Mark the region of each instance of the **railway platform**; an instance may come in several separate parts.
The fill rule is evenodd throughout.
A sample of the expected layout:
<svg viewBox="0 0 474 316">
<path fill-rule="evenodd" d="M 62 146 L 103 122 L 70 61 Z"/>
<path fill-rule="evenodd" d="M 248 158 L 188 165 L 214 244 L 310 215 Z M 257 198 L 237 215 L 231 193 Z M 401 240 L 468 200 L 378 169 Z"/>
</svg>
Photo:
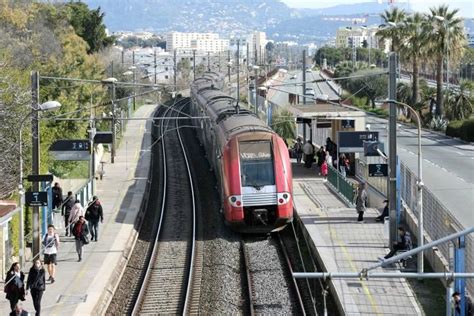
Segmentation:
<svg viewBox="0 0 474 316">
<path fill-rule="evenodd" d="M 114 164 L 110 164 L 110 155 L 105 155 L 102 161 L 107 161 L 104 167 L 105 174 L 102 180 L 96 181 L 96 194 L 101 202 L 104 210 L 104 223 L 100 225 L 98 242 L 91 242 L 83 247 L 83 260 L 79 263 L 75 248 L 75 243 L 73 237 L 65 237 L 64 224 L 60 215 L 56 217 L 55 222 L 61 241 L 58 253 L 58 261 L 56 273 L 56 281 L 53 285 L 48 281 L 43 295 L 41 312 L 45 315 L 98 315 L 105 312 L 106 303 L 110 298 L 124 268 L 126 259 L 137 237 L 137 231 L 134 226 L 136 218 L 139 212 L 146 187 L 150 165 L 150 153 L 151 137 L 144 137 L 150 133 L 152 121 L 132 120 L 128 123 L 116 155 Z M 134 117 L 151 117 L 156 106 L 156 105 L 144 105 L 135 112 Z M 34 310 L 31 295 L 28 295 L 23 303 L 24 308 L 33 316 Z M 0 301 L 0 315 L 8 315 L 10 307 L 4 296 Z M 21 269 L 26 273 L 31 268 L 31 262 Z"/>
<path fill-rule="evenodd" d="M 364 223 L 358 223 L 355 208 L 350 208 L 331 191 L 323 178 L 319 176 L 315 166 L 308 170 L 302 165 L 293 164 L 293 183 L 295 207 L 299 218 L 305 227 L 307 236 L 311 239 L 320 265 L 325 272 L 358 272 L 377 263 L 378 258 L 388 253 L 384 240 L 384 225 L 375 221 L 375 217 L 380 214 L 376 208 L 370 208 L 365 212 Z M 404 279 L 383 279 L 371 280 L 335 279 L 329 281 L 330 287 L 341 314 L 354 315 L 421 315 L 421 309 L 412 290 Z M 388 271 L 392 272 L 396 267 L 384 269 L 378 268 L 379 272 Z"/>
</svg>

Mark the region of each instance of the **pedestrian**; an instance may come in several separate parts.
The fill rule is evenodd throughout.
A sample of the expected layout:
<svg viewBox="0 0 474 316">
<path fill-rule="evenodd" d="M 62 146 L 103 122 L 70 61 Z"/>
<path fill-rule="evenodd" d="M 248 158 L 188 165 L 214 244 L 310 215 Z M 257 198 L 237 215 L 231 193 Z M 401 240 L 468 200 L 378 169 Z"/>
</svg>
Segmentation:
<svg viewBox="0 0 474 316">
<path fill-rule="evenodd" d="M 326 155 L 325 153 L 324 146 L 321 146 L 317 152 L 316 154 L 317 156 L 317 165 L 320 171 L 319 173 L 321 176 L 321 167 L 323 163 L 326 159 Z"/>
<path fill-rule="evenodd" d="M 314 148 L 310 140 L 307 140 L 306 144 L 303 147 L 303 152 L 305 156 L 305 167 L 307 168 L 311 168 L 312 162 L 313 164 L 314 154 Z"/>
<path fill-rule="evenodd" d="M 30 314 L 25 310 L 23 308 L 23 304 L 20 302 L 18 302 L 15 307 L 13 311 L 8 315 L 13 316 L 27 316 Z"/>
<path fill-rule="evenodd" d="M 333 163 L 332 160 L 332 156 L 331 156 L 329 151 L 326 151 L 326 159 L 325 159 L 329 167 L 330 164 L 332 167 Z"/>
<path fill-rule="evenodd" d="M 72 191 L 69 191 L 66 199 L 63 204 L 62 209 L 62 215 L 64 216 L 65 230 L 65 237 L 69 236 L 70 228 L 69 217 L 76 200 L 74 196 L 73 195 Z"/>
<path fill-rule="evenodd" d="M 348 170 L 349 172 L 349 161 L 346 157 L 344 153 L 341 153 L 339 159 L 338 164 L 339 170 L 343 176 L 344 177 L 346 177 L 347 173 Z"/>
<path fill-rule="evenodd" d="M 461 294 L 458 292 L 453 292 L 452 296 L 454 303 L 455 311 L 455 315 L 461 315 Z M 465 315 L 468 316 L 474 316 L 474 312 L 473 305 L 471 298 L 466 295 L 464 296 L 465 300 Z"/>
<path fill-rule="evenodd" d="M 33 302 L 34 307 L 36 312 L 36 316 L 40 316 L 41 306 L 41 301 L 45 287 L 45 271 L 42 264 L 40 259 L 36 259 L 28 274 L 27 283 L 26 289 L 28 294 L 28 290 L 31 290 L 31 294 Z"/>
<path fill-rule="evenodd" d="M 385 205 L 384 207 L 381 215 L 375 218 L 375 221 L 380 222 L 384 222 L 385 217 L 388 217 L 389 215 L 389 211 L 388 200 L 384 200 Z"/>
<path fill-rule="evenodd" d="M 51 283 L 55 283 L 55 267 L 57 263 L 57 255 L 60 241 L 59 239 L 59 235 L 56 233 L 54 225 L 50 224 L 47 232 L 43 238 L 44 252 L 44 262 L 47 266 L 49 277 L 48 281 L 51 281 Z"/>
<path fill-rule="evenodd" d="M 303 145 L 301 140 L 298 136 L 297 141 L 294 145 L 293 150 L 295 156 L 297 160 L 297 163 L 298 165 L 301 164 L 302 157 L 303 151 Z"/>
<path fill-rule="evenodd" d="M 398 230 L 399 235 L 397 240 L 394 244 L 392 249 L 384 258 L 384 259 L 388 259 L 395 255 L 397 251 L 404 250 L 405 250 L 409 248 L 410 241 L 407 233 L 404 227 L 400 226 L 399 225 Z"/>
<path fill-rule="evenodd" d="M 52 198 L 53 207 L 54 209 L 58 209 L 61 208 L 61 204 L 63 203 L 63 196 L 62 189 L 57 181 L 52 188 L 52 192 L 53 200 Z"/>
<path fill-rule="evenodd" d="M 99 222 L 103 224 L 103 209 L 99 200 L 97 196 L 93 196 L 93 200 L 89 207 L 87 208 L 85 218 L 88 221 L 89 225 L 89 229 L 91 234 L 91 240 L 94 241 L 98 242 Z"/>
<path fill-rule="evenodd" d="M 72 208 L 68 219 L 69 223 L 69 225 L 73 225 L 79 218 L 80 216 L 84 216 L 84 209 L 81 204 L 79 200 L 76 199 L 74 204 Z"/>
<path fill-rule="evenodd" d="M 327 161 L 324 161 L 321 166 L 321 173 L 325 180 L 327 179 L 328 171 L 328 165 Z"/>
<path fill-rule="evenodd" d="M 14 311 L 17 304 L 19 300 L 24 301 L 25 299 L 25 287 L 24 282 L 25 276 L 21 269 L 19 262 L 14 262 L 11 266 L 7 273 L 5 280 L 5 284 L 4 291 L 6 294 L 6 298 L 10 301 L 10 305 L 11 311 Z"/>
<path fill-rule="evenodd" d="M 365 187 L 365 182 L 361 182 L 358 188 L 358 191 L 356 199 L 356 210 L 358 213 L 358 217 L 357 221 L 360 223 L 363 223 L 363 216 L 365 211 L 368 204 L 368 198 L 367 193 Z"/>
<path fill-rule="evenodd" d="M 72 232 L 75 238 L 76 251 L 78 255 L 78 261 L 80 262 L 82 259 L 82 249 L 83 245 L 88 244 L 89 242 L 88 236 L 89 232 L 88 226 L 85 220 L 84 216 L 79 216 L 78 220 L 74 224 Z"/>
</svg>

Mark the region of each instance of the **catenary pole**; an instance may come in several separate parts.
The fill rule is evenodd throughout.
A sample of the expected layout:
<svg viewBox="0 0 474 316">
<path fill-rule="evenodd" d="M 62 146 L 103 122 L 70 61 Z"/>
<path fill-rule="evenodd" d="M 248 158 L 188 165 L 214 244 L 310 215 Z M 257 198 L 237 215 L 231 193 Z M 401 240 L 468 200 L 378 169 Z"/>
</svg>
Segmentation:
<svg viewBox="0 0 474 316">
<path fill-rule="evenodd" d="M 389 113 L 389 179 L 388 183 L 389 215 L 389 219 L 390 227 L 389 231 L 390 241 L 390 248 L 393 249 L 393 245 L 397 240 L 398 217 L 397 212 L 396 179 L 397 157 L 396 130 L 397 106 L 395 102 L 396 98 L 396 53 L 392 52 L 389 55 L 389 89 L 388 93 L 390 106 Z"/>
<path fill-rule="evenodd" d="M 31 73 L 32 102 L 32 174 L 33 175 L 38 175 L 40 170 L 40 145 L 39 122 L 38 118 L 39 100 L 39 74 L 36 70 Z M 35 206 L 32 209 L 32 224 L 33 242 L 32 247 L 33 257 L 38 256 L 40 249 L 40 233 L 39 229 L 40 225 L 39 220 L 39 207 Z M 32 186 L 34 191 L 39 191 L 39 182 L 33 182 Z"/>
<path fill-rule="evenodd" d="M 303 81 L 302 88 L 303 100 L 303 104 L 306 104 L 306 96 L 305 98 L 306 92 L 306 51 L 304 48 L 303 53 L 303 60 L 302 64 L 303 66 L 302 73 Z"/>
</svg>

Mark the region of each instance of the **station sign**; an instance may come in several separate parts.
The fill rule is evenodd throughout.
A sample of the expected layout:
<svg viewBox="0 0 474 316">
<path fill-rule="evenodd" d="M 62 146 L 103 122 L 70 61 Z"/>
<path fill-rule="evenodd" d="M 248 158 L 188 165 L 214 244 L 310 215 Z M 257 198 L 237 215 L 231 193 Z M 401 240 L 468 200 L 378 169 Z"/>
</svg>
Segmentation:
<svg viewBox="0 0 474 316">
<path fill-rule="evenodd" d="M 47 192 L 41 191 L 30 191 L 25 193 L 25 204 L 28 206 L 38 207 L 47 206 L 48 204 L 48 196 Z"/>
<path fill-rule="evenodd" d="M 371 131 L 338 131 L 338 144 L 340 153 L 352 153 L 359 152 L 364 153 L 364 142 L 371 141 L 371 142 L 378 141 L 379 137 L 379 133 Z"/>
<path fill-rule="evenodd" d="M 52 182 L 53 180 L 53 175 L 51 174 L 47 174 L 45 175 L 29 175 L 27 176 L 27 180 L 30 182 Z"/>
<path fill-rule="evenodd" d="M 113 136 L 112 132 L 97 132 L 94 136 L 94 143 L 97 144 L 109 144 L 113 143 Z"/>
<path fill-rule="evenodd" d="M 345 129 L 354 128 L 355 128 L 355 120 L 353 119 L 345 119 L 341 120 L 341 127 Z"/>
<path fill-rule="evenodd" d="M 369 177 L 384 177 L 388 176 L 388 165 L 386 164 L 369 164 Z"/>
<path fill-rule="evenodd" d="M 50 146 L 49 151 L 56 160 L 75 161 L 79 161 L 90 160 L 91 150 L 90 142 L 87 138 L 86 140 L 59 140 L 55 142 Z"/>
</svg>

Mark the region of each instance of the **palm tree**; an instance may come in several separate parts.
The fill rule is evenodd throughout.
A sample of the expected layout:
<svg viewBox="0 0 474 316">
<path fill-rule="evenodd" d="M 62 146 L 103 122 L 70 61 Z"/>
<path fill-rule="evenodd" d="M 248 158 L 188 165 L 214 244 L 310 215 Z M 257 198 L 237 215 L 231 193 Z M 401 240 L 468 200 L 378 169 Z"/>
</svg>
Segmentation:
<svg viewBox="0 0 474 316">
<path fill-rule="evenodd" d="M 464 80 L 466 81 L 462 81 L 459 87 L 459 91 L 450 90 L 447 95 L 446 104 L 446 117 L 451 120 L 462 120 L 470 117 L 471 113 L 473 112 L 474 100 L 474 84 L 470 81 Z"/>
<path fill-rule="evenodd" d="M 426 55 L 426 48 L 427 36 L 424 30 L 425 25 L 427 21 L 426 17 L 419 13 L 416 13 L 407 17 L 404 23 L 404 27 L 402 29 L 404 36 L 404 42 L 400 49 L 403 57 L 412 62 L 412 95 L 409 104 L 413 105 L 420 102 L 419 75 L 419 66 L 421 61 Z"/>
<path fill-rule="evenodd" d="M 273 114 L 271 127 L 278 135 L 284 139 L 295 139 L 295 134 L 296 126 L 293 113 L 286 109 L 282 109 Z"/>
<path fill-rule="evenodd" d="M 390 10 L 385 10 L 385 12 L 380 15 L 384 22 L 385 27 L 378 30 L 376 35 L 380 37 L 382 41 L 383 40 L 391 40 L 391 52 L 398 52 L 403 41 L 403 33 L 401 28 L 395 27 L 389 27 L 389 25 L 393 24 L 397 25 L 405 21 L 406 16 L 406 12 L 402 9 L 401 10 L 395 7 Z"/>
<path fill-rule="evenodd" d="M 425 30 L 429 35 L 429 41 L 430 45 L 429 50 L 429 54 L 434 56 L 436 65 L 436 79 L 437 83 L 436 104 L 436 115 L 441 117 L 444 115 L 443 100 L 443 62 L 445 54 L 447 53 L 450 59 L 460 58 L 462 55 L 464 50 L 465 36 L 463 31 L 462 20 L 457 14 L 459 9 L 449 10 L 448 5 L 441 5 L 430 9 L 430 15 L 427 17 L 429 22 L 425 26 Z"/>
</svg>

